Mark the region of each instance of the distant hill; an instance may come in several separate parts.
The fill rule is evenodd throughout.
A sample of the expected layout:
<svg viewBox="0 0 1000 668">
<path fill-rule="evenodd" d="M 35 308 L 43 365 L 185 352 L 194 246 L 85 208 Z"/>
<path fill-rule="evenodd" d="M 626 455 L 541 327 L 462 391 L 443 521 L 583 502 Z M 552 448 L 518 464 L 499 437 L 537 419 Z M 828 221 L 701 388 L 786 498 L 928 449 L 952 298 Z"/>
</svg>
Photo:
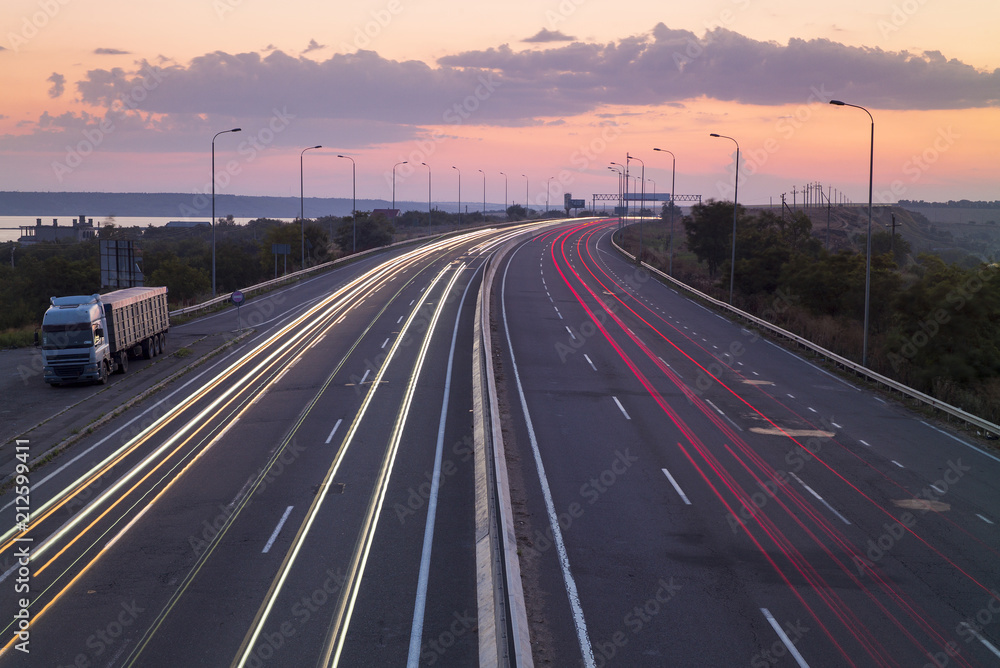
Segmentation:
<svg viewBox="0 0 1000 668">
<path fill-rule="evenodd" d="M 207 219 L 211 217 L 211 197 L 182 193 L 112 193 L 90 192 L 0 192 L 0 216 L 18 216 L 37 217 L 82 215 L 99 220 L 110 216 L 121 217 L 166 217 L 171 218 L 194 217 Z M 238 218 L 296 218 L 301 210 L 299 197 L 252 196 L 216 194 L 216 216 L 224 217 L 230 214 Z M 345 198 L 324 198 L 306 197 L 305 202 L 306 217 L 350 214 L 352 201 Z M 384 200 L 357 200 L 358 211 L 389 207 L 391 203 Z M 427 203 L 397 201 L 396 208 L 426 210 Z M 456 208 L 450 203 L 435 203 L 436 207 Z"/>
</svg>

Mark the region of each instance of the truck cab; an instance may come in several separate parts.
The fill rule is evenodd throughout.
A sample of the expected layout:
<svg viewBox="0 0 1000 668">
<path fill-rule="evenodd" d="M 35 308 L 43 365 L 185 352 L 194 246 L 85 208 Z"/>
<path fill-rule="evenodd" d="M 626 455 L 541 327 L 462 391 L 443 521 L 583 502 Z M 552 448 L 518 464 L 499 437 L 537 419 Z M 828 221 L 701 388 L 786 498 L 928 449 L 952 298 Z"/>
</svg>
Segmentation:
<svg viewBox="0 0 1000 668">
<path fill-rule="evenodd" d="M 52 297 L 50 307 L 43 316 L 41 343 L 44 366 L 44 380 L 50 384 L 55 385 L 65 382 L 88 381 L 106 382 L 108 376 L 113 370 L 107 337 L 107 326 L 100 297 L 96 294 L 88 296 Z"/>
</svg>

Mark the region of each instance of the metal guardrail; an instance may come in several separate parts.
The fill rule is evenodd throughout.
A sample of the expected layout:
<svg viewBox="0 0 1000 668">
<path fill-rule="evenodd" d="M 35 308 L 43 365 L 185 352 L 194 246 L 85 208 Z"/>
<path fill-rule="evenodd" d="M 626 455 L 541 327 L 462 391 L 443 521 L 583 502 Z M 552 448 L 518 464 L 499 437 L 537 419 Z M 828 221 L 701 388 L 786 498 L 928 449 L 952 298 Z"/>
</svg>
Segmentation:
<svg viewBox="0 0 1000 668">
<path fill-rule="evenodd" d="M 395 242 L 391 244 L 344 256 L 335 260 L 294 272 L 256 285 L 240 289 L 246 295 L 250 295 L 267 290 L 285 283 L 290 283 L 310 274 L 327 269 L 337 264 L 349 262 L 370 254 L 405 245 L 423 242 L 454 234 L 459 234 L 483 229 L 498 228 L 519 224 L 525 221 L 509 221 L 459 229 Z M 224 303 L 230 299 L 232 293 L 227 293 L 213 298 L 202 303 L 168 312 L 169 317 L 173 317 L 199 312 Z"/>
<path fill-rule="evenodd" d="M 983 418 L 972 414 L 868 369 L 850 360 L 819 346 L 804 338 L 714 298 L 686 284 L 643 262 L 642 266 L 651 272 L 691 294 L 779 336 L 794 342 L 801 347 L 808 349 L 838 365 L 870 380 L 943 412 L 967 424 L 975 427 L 995 436 L 1000 434 L 1000 426 Z M 636 260 L 635 256 L 627 252 L 617 243 L 612 235 L 611 241 L 614 247 L 633 262 Z"/>
<path fill-rule="evenodd" d="M 533 662 L 522 582 L 516 536 L 513 520 L 499 405 L 497 394 L 491 333 L 491 312 L 492 286 L 502 258 L 522 241 L 522 234 L 509 241 L 490 258 L 480 287 L 474 324 L 474 366 L 473 381 L 476 458 L 476 505 L 477 527 L 476 533 L 478 596 L 480 619 L 480 666 L 507 666 L 531 668 Z"/>
</svg>

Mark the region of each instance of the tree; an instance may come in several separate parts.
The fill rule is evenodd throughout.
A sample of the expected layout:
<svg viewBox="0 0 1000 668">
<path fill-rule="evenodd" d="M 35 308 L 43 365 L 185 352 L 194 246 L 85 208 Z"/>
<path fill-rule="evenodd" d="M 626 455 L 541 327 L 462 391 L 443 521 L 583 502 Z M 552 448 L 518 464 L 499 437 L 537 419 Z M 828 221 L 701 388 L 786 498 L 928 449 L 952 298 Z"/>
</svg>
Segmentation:
<svg viewBox="0 0 1000 668">
<path fill-rule="evenodd" d="M 356 241 L 356 248 L 358 252 L 388 245 L 393 242 L 395 231 L 393 224 L 381 213 L 373 215 L 367 212 L 357 212 L 356 240 L 355 236 L 355 221 L 350 217 L 344 217 L 334 232 L 334 242 L 347 253 L 351 253 Z"/>
<path fill-rule="evenodd" d="M 210 281 L 208 272 L 192 267 L 176 256 L 168 256 L 161 262 L 156 270 L 150 275 L 148 283 L 151 286 L 166 286 L 168 290 L 168 296 L 170 300 L 180 303 L 184 303 L 195 298 L 210 289 Z"/>
<path fill-rule="evenodd" d="M 506 213 L 509 221 L 520 220 L 525 220 L 527 216 L 526 210 L 522 205 L 515 204 L 507 208 Z"/>
<path fill-rule="evenodd" d="M 721 263 L 730 257 L 733 216 L 733 202 L 721 202 L 709 199 L 704 203 L 696 204 L 692 209 L 691 215 L 683 220 L 687 236 L 687 246 L 698 257 L 699 261 L 707 263 L 710 277 L 714 278 Z M 738 215 L 743 212 L 741 206 Z"/>
</svg>

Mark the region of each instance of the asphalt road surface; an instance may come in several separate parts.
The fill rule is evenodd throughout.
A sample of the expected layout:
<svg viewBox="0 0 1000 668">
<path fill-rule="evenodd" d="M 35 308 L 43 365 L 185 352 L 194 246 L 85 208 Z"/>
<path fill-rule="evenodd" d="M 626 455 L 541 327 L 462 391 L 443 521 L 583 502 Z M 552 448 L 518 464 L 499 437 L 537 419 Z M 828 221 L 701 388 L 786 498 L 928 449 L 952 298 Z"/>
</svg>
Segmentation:
<svg viewBox="0 0 1000 668">
<path fill-rule="evenodd" d="M 519 525 L 519 547 L 536 665 L 635 666 L 1000 666 L 1000 494 L 1000 460 L 957 436 L 850 384 L 682 296 L 624 260 L 609 244 L 616 224 L 605 220 L 539 235 L 507 256 L 494 289 L 502 395 L 509 417 L 505 441 Z"/>
<path fill-rule="evenodd" d="M 286 291 L 254 325 L 258 330 L 224 357 L 168 387 L 139 420 L 118 420 L 80 441 L 53 463 L 29 474 L 30 498 L 0 497 L 0 517 L 7 529 L 0 539 L 3 649 L 0 666 L 253 666 L 474 665 L 478 660 L 472 445 L 472 335 L 475 304 L 484 262 L 516 229 L 465 233 L 396 252 L 314 279 L 294 292 Z M 21 504 L 31 507 L 30 520 L 19 531 L 16 514 Z M 218 326 L 208 318 L 183 326 L 189 331 Z M 18 633 L 21 615 L 30 619 L 27 645 Z"/>
</svg>

